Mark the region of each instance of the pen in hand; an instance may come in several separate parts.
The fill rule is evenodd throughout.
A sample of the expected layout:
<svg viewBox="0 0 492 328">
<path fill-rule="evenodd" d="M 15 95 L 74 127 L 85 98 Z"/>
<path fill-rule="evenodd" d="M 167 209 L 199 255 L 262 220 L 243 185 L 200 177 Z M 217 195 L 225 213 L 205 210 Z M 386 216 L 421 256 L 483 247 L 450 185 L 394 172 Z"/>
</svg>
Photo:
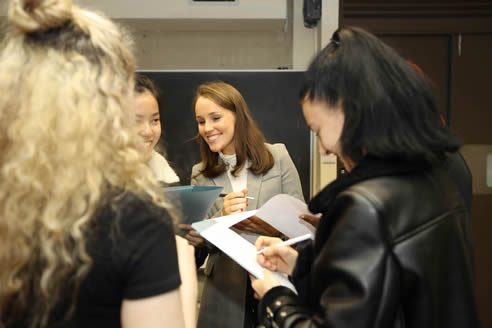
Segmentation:
<svg viewBox="0 0 492 328">
<path fill-rule="evenodd" d="M 308 239 L 312 239 L 312 235 L 309 233 L 304 235 L 303 235 L 293 238 L 287 240 L 279 243 L 262 249 L 257 252 L 257 256 L 259 254 L 262 254 L 267 248 L 272 247 L 288 246 L 304 241 Z"/>
<path fill-rule="evenodd" d="M 222 198 L 228 195 L 224 193 L 220 193 L 219 196 L 219 197 L 223 197 Z M 254 197 L 246 196 L 244 197 L 247 199 L 253 200 L 255 199 Z"/>
</svg>

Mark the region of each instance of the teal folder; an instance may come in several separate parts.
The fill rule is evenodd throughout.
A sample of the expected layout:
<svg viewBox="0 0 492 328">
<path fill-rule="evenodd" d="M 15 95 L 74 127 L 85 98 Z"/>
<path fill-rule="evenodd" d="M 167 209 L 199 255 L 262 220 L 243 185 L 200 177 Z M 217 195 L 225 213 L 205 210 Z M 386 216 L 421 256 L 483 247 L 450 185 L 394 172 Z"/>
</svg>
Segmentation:
<svg viewBox="0 0 492 328">
<path fill-rule="evenodd" d="M 189 224 L 199 221 L 205 218 L 212 205 L 213 205 L 223 188 L 222 186 L 193 186 L 183 186 L 167 187 L 163 188 L 165 198 L 175 206 L 181 215 L 180 223 Z"/>
</svg>

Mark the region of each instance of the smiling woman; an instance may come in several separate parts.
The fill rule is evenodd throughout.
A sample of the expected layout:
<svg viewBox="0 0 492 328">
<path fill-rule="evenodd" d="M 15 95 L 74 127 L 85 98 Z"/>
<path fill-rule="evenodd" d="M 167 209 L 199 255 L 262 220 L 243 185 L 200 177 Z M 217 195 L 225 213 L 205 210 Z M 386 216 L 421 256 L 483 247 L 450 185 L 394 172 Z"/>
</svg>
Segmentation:
<svg viewBox="0 0 492 328">
<path fill-rule="evenodd" d="M 245 100 L 239 91 L 231 85 L 220 81 L 201 84 L 197 89 L 193 105 L 198 131 L 198 137 L 202 161 L 193 167 L 191 183 L 195 185 L 214 185 L 223 186 L 226 197 L 217 199 L 207 217 L 215 217 L 259 208 L 274 195 L 282 193 L 291 195 L 303 201 L 301 185 L 297 170 L 284 144 L 267 144 L 265 138 L 253 119 Z M 256 305 L 252 290 L 249 286 L 247 273 L 241 267 L 217 250 L 205 248 L 203 239 L 188 226 L 189 231 L 185 238 L 196 247 L 201 258 L 210 253 L 205 271 L 206 277 L 201 301 L 198 327 L 257 327 L 255 311 Z M 245 232 L 266 235 L 278 235 L 278 231 L 274 231 L 254 218 L 234 227 Z"/>
<path fill-rule="evenodd" d="M 135 101 L 136 122 L 138 134 L 141 138 L 141 145 L 144 156 L 150 167 L 156 179 L 167 184 L 174 184 L 179 182 L 179 178 L 163 156 L 154 150 L 160 139 L 162 130 L 161 129 L 159 106 L 159 92 L 150 78 L 144 75 L 136 74 L 135 89 L 136 96 Z"/>
<path fill-rule="evenodd" d="M 198 125 L 199 134 L 208 145 L 212 152 L 217 152 L 222 151 L 222 153 L 229 155 L 235 154 L 234 142 L 234 132 L 235 116 L 233 112 L 218 105 L 209 99 L 200 96 L 195 103 L 195 112 Z"/>
<path fill-rule="evenodd" d="M 343 154 L 340 140 L 345 120 L 345 116 L 343 111 L 341 102 L 331 105 L 318 101 L 311 101 L 306 97 L 302 102 L 303 112 L 307 123 L 311 130 L 315 133 L 319 140 L 320 153 L 325 155 L 334 154 L 338 157 L 343 164 L 344 168 L 350 171 L 355 165 L 352 160 Z"/>
</svg>

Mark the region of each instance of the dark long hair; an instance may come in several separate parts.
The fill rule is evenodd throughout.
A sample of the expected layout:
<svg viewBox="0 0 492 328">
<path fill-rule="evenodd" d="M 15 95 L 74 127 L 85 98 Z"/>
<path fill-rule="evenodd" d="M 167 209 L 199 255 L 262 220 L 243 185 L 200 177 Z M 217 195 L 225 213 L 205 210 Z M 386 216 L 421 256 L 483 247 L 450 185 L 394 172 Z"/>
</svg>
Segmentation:
<svg viewBox="0 0 492 328">
<path fill-rule="evenodd" d="M 147 76 L 139 73 L 135 73 L 135 82 L 134 91 L 138 94 L 142 94 L 146 92 L 150 92 L 160 106 L 161 95 L 160 91 L 156 86 L 152 80 Z"/>
<path fill-rule="evenodd" d="M 382 158 L 398 158 L 408 160 L 423 160 L 430 163 L 443 160 L 445 152 L 455 152 L 461 144 L 454 134 L 446 127 L 442 126 L 432 84 L 413 68 L 397 52 L 370 33 L 355 27 L 340 28 L 333 34 L 331 42 L 313 59 L 306 73 L 305 83 L 300 95 L 302 101 L 320 101 L 334 106 L 338 101 L 342 101 L 345 118 L 345 122 L 341 138 L 342 152 L 356 163 L 366 156 L 372 156 Z"/>
<path fill-rule="evenodd" d="M 252 117 L 248 107 L 244 99 L 238 90 L 231 85 L 221 81 L 212 81 L 200 85 L 197 89 L 193 104 L 193 111 L 199 97 L 205 97 L 219 106 L 231 111 L 235 113 L 234 145 L 236 153 L 236 165 L 231 174 L 236 175 L 245 165 L 248 158 L 250 162 L 249 170 L 255 174 L 260 174 L 266 172 L 273 167 L 274 160 L 272 155 L 265 145 L 265 137 L 257 126 Z M 200 146 L 201 159 L 203 164 L 202 170 L 200 173 L 209 178 L 215 177 L 223 173 L 226 169 L 225 165 L 219 159 L 218 153 L 211 151 L 207 143 L 198 135 L 197 139 Z"/>
<path fill-rule="evenodd" d="M 150 77 L 140 73 L 135 73 L 135 80 L 134 91 L 137 95 L 141 95 L 148 91 L 153 97 L 156 101 L 158 105 L 160 123 L 162 128 L 164 126 L 163 124 L 161 112 L 163 101 L 162 91 L 159 88 Z M 167 158 L 167 149 L 166 140 L 167 138 L 165 129 L 161 128 L 161 135 L 158 143 L 155 150 L 162 155 Z"/>
</svg>

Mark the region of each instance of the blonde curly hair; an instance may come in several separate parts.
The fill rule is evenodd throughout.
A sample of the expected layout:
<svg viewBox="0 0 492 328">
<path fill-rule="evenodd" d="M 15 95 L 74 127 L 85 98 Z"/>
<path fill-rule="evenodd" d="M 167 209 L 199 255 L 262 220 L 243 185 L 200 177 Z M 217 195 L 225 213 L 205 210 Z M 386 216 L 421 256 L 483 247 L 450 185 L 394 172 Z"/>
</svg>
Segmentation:
<svg viewBox="0 0 492 328">
<path fill-rule="evenodd" d="M 104 203 L 113 201 L 129 191 L 150 199 L 156 204 L 167 207 L 139 150 L 131 107 L 133 96 L 133 76 L 136 66 L 129 37 L 111 21 L 101 15 L 72 6 L 71 0 L 11 0 L 8 13 L 8 28 L 0 50 L 0 148 L 0 327 L 7 326 L 13 320 L 29 318 L 30 327 L 43 327 L 48 324 L 50 315 L 61 300 L 67 281 L 73 290 L 72 302 L 76 299 L 78 288 L 91 267 L 91 258 L 86 250 L 86 239 L 97 211 Z"/>
</svg>

